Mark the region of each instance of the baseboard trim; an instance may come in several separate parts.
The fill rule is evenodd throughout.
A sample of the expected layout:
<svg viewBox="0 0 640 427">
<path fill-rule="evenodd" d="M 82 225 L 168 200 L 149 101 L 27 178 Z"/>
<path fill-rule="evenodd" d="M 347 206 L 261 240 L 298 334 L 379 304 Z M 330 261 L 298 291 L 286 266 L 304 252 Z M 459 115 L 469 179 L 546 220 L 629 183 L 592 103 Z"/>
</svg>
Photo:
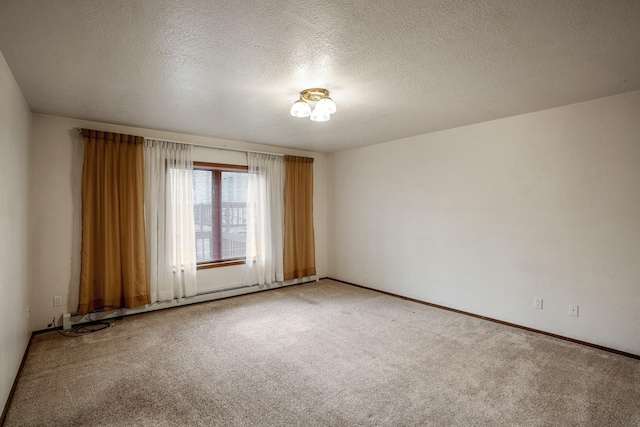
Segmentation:
<svg viewBox="0 0 640 427">
<path fill-rule="evenodd" d="M 21 363 L 15 377 L 13 384 L 6 401 L 3 410 L 2 414 L 0 417 L 0 427 L 4 425 L 8 411 L 14 395 L 18 382 L 20 376 L 23 370 L 27 357 L 31 344 L 36 333 L 32 332 L 29 339 L 28 343 L 22 358 Z"/>
<path fill-rule="evenodd" d="M 468 312 L 428 302 L 392 293 L 345 281 L 329 277 L 328 279 L 334 281 L 361 288 L 410 301 L 429 306 L 485 320 L 504 325 L 544 335 L 578 344 L 589 347 L 594 348 L 634 359 L 640 360 L 640 355 L 635 354 L 587 342 L 544 331 L 508 322 Z"/>
<path fill-rule="evenodd" d="M 32 335 L 38 335 L 50 332 L 60 331 L 64 330 L 62 326 L 55 326 L 57 327 L 52 327 L 44 329 L 32 331 Z"/>
</svg>

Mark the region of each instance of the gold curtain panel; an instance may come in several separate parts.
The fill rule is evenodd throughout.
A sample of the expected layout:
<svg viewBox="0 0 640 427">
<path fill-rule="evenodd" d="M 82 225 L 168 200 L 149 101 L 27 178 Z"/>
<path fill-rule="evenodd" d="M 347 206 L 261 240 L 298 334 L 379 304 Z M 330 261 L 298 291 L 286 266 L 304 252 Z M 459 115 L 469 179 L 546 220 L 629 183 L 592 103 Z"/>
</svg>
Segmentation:
<svg viewBox="0 0 640 427">
<path fill-rule="evenodd" d="M 289 280 L 311 276 L 316 274 L 313 217 L 313 158 L 290 156 L 285 156 L 285 168 L 284 251 L 284 279 Z"/>
<path fill-rule="evenodd" d="M 143 137 L 82 129 L 84 144 L 84 158 L 82 178 L 82 234 L 81 267 L 78 314 L 84 314 L 98 308 L 122 307 L 131 308 L 149 303 L 150 297 L 146 258 L 144 219 L 144 176 Z"/>
</svg>

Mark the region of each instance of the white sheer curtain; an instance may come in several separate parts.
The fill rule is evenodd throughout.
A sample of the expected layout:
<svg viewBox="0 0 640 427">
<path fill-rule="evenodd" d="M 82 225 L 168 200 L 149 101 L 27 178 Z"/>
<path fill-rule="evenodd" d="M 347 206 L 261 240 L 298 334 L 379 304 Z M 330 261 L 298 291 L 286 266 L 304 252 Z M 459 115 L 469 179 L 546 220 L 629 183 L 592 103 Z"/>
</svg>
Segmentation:
<svg viewBox="0 0 640 427">
<path fill-rule="evenodd" d="M 247 226 L 246 272 L 244 280 L 245 284 L 252 284 L 267 285 L 284 280 L 283 267 L 284 183 L 284 158 L 280 156 L 252 153 L 247 153 L 248 159 Z"/>
<path fill-rule="evenodd" d="M 151 303 L 197 295 L 194 215 L 193 204 L 193 165 L 190 145 L 147 139 L 144 146 L 145 169 L 145 211 L 147 250 L 151 296 Z"/>
</svg>

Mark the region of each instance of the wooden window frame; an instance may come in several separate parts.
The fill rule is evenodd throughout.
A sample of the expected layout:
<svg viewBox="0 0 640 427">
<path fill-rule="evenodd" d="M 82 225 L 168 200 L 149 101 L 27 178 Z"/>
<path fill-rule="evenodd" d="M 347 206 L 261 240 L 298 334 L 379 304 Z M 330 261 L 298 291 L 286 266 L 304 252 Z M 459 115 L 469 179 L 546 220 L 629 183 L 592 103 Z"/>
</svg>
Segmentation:
<svg viewBox="0 0 640 427">
<path fill-rule="evenodd" d="M 194 170 L 204 170 L 211 171 L 214 175 L 212 179 L 212 193 L 211 197 L 212 203 L 212 230 L 214 226 L 218 233 L 214 233 L 211 243 L 210 251 L 218 260 L 210 260 L 197 262 L 197 270 L 244 264 L 246 263 L 246 257 L 242 257 L 220 260 L 221 244 L 221 237 L 220 233 L 221 227 L 221 200 L 222 196 L 221 191 L 221 175 L 223 171 L 243 171 L 248 172 L 248 166 L 223 164 L 206 162 L 198 162 L 194 161 L 193 166 Z"/>
</svg>

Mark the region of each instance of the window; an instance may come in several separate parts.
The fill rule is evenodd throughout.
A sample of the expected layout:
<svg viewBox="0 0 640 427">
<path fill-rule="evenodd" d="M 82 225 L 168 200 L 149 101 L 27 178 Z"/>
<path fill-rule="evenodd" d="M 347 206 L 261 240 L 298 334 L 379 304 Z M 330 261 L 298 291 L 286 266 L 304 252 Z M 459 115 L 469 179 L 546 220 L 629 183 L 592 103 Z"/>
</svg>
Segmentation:
<svg viewBox="0 0 640 427">
<path fill-rule="evenodd" d="M 196 243 L 196 257 L 199 269 L 227 265 L 231 265 L 244 263 L 246 254 L 246 239 L 247 223 L 246 208 L 248 181 L 247 167 L 239 166 L 194 162 L 194 174 L 193 178 L 194 194 L 194 208 Z"/>
</svg>

